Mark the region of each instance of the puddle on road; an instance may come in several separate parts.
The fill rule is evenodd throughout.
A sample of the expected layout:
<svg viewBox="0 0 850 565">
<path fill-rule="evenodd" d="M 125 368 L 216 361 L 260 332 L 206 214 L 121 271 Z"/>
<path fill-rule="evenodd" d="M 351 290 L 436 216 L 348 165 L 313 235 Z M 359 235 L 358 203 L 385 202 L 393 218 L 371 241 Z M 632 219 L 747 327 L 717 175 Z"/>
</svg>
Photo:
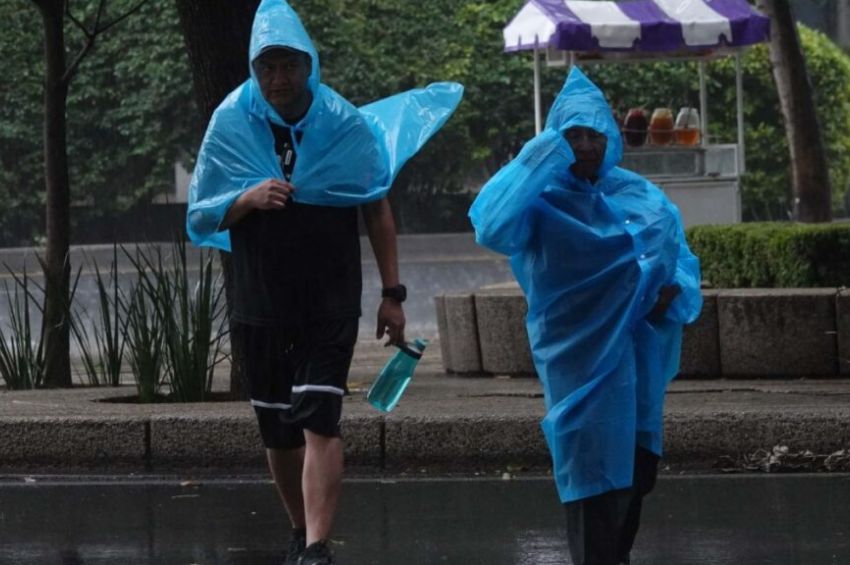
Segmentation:
<svg viewBox="0 0 850 565">
<path fill-rule="evenodd" d="M 33 484 L 0 482 L 0 563 L 14 565 L 192 565 L 280 565 L 288 531 L 272 485 L 266 482 L 85 483 L 49 484 L 41 478 Z M 569 563 L 564 542 L 563 513 L 550 480 L 377 480 L 347 481 L 333 544 L 341 564 L 364 565 L 541 565 Z M 661 478 L 656 491 L 647 499 L 643 525 L 633 557 L 633 565 L 735 565 L 755 563 L 762 565 L 850 564 L 850 479 L 846 475 Z"/>
</svg>

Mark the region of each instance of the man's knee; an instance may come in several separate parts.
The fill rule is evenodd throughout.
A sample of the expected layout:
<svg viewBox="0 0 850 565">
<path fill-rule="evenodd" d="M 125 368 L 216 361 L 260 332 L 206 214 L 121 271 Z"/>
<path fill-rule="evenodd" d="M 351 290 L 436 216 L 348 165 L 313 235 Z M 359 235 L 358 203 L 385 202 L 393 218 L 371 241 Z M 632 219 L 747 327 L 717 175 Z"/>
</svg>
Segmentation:
<svg viewBox="0 0 850 565">
<path fill-rule="evenodd" d="M 340 435 L 335 435 L 333 436 L 315 432 L 305 429 L 304 432 L 306 444 L 306 448 L 315 447 L 323 448 L 337 444 L 342 445 L 342 439 Z"/>
</svg>

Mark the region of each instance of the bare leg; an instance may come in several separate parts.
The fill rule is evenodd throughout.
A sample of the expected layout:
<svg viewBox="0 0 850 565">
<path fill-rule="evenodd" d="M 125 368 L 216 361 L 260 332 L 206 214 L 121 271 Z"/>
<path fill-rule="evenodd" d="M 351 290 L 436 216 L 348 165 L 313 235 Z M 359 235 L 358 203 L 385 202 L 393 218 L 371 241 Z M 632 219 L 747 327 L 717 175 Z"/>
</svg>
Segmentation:
<svg viewBox="0 0 850 565">
<path fill-rule="evenodd" d="M 306 447 L 302 483 L 307 532 L 307 545 L 329 537 L 340 493 L 343 470 L 343 445 L 340 437 L 326 437 L 305 430 Z"/>
<path fill-rule="evenodd" d="M 304 528 L 306 524 L 305 518 L 304 501 L 301 478 L 304 466 L 305 448 L 287 450 L 279 449 L 267 449 L 267 458 L 270 470 L 282 501 L 289 515 L 293 528 Z"/>
</svg>

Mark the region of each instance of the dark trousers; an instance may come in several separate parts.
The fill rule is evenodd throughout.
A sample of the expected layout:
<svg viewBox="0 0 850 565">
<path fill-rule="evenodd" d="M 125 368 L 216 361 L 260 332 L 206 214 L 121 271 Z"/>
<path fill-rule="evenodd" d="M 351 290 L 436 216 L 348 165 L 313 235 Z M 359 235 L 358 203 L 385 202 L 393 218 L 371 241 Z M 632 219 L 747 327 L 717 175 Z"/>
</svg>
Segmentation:
<svg viewBox="0 0 850 565">
<path fill-rule="evenodd" d="M 656 481 L 659 457 L 648 450 L 638 447 L 635 456 L 633 484 L 631 488 L 612 491 L 588 498 L 565 504 L 567 519 L 567 535 L 570 554 L 574 565 L 613 565 L 628 564 L 630 560 L 629 555 L 639 528 L 640 516 L 643 498 L 653 489 Z"/>
</svg>

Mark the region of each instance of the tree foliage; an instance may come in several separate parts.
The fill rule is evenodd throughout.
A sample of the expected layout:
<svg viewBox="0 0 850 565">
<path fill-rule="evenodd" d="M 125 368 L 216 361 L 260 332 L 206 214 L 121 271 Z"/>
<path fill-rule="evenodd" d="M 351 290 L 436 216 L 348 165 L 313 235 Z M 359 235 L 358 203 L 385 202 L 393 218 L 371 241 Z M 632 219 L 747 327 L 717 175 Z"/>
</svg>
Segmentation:
<svg viewBox="0 0 850 565">
<path fill-rule="evenodd" d="M 791 211 L 789 156 L 782 115 L 771 71 L 767 45 L 759 45 L 747 51 L 742 60 L 745 108 L 745 136 L 747 168 L 742 184 L 744 219 L 749 220 L 787 220 Z M 850 59 L 825 35 L 800 25 L 800 33 L 815 94 L 815 102 L 826 147 L 830 178 L 833 188 L 833 205 L 838 210 L 850 179 Z M 622 109 L 631 106 L 673 106 L 698 104 L 698 75 L 695 63 L 658 63 L 650 65 L 620 66 L 599 66 L 590 69 L 590 75 L 597 80 L 610 99 Z M 717 141 L 734 143 L 736 138 L 735 64 L 733 58 L 726 58 L 707 64 L 710 129 Z"/>
<path fill-rule="evenodd" d="M 150 200 L 152 196 L 174 187 L 174 161 L 193 149 L 199 140 L 200 127 L 194 107 L 188 68 L 172 2 L 147 2 L 140 11 L 98 38 L 94 48 L 83 61 L 68 96 L 68 154 L 73 203 L 93 205 L 76 208 L 73 220 L 77 230 L 84 230 L 87 224 Z M 42 102 L 43 50 L 38 13 L 33 9 L 21 9 L 20 0 L 0 0 L 0 20 L 11 24 L 0 37 L 0 51 L 4 52 L 0 70 L 5 85 L 0 90 L 0 197 L 5 203 L 0 209 L 0 240 L 10 243 L 29 243 L 43 234 L 44 177 L 42 155 Z M 78 27 L 66 22 L 69 56 L 84 41 Z M 136 4 L 131 0 L 113 0 L 107 4 L 112 14 L 121 14 Z M 78 8 L 95 8 L 81 2 Z"/>
<path fill-rule="evenodd" d="M 400 225 L 409 232 L 424 229 L 468 229 L 465 213 L 470 196 L 451 197 L 467 188 L 476 188 L 515 152 L 533 133 L 531 59 L 528 55 L 508 56 L 503 53 L 502 29 L 518 8 L 517 0 L 438 0 L 422 3 L 411 3 L 405 0 L 293 0 L 292 4 L 302 17 L 319 50 L 324 81 L 357 105 L 434 81 L 458 81 L 465 86 L 464 100 L 445 128 L 403 170 L 390 196 Z M 563 78 L 553 74 L 547 78 L 550 92 L 554 92 Z M 429 210 L 428 226 L 422 222 L 422 207 Z"/>
<path fill-rule="evenodd" d="M 407 199 L 417 201 L 478 184 L 514 154 L 533 133 L 533 112 L 531 58 L 526 54 L 504 54 L 501 30 L 518 8 L 516 0 L 466 1 L 440 0 L 412 5 L 404 0 L 297 0 L 292 2 L 302 15 L 323 56 L 323 79 L 358 104 L 436 80 L 457 80 L 467 87 L 463 104 L 437 140 L 411 162 L 400 178 Z M 745 105 L 745 135 L 748 171 L 742 182 L 744 219 L 787 219 L 791 208 L 788 146 L 766 44 L 749 49 L 743 58 Z M 850 181 L 850 60 L 827 36 L 800 25 L 801 38 L 816 96 L 816 104 L 827 152 L 836 209 Z M 598 81 L 615 108 L 699 105 L 697 63 L 662 63 L 588 66 L 589 76 Z M 735 63 L 731 57 L 708 63 L 709 126 L 719 142 L 736 142 Z M 564 80 L 563 68 L 543 71 L 544 110 L 549 106 Z"/>
<path fill-rule="evenodd" d="M 437 80 L 455 80 L 466 85 L 465 99 L 450 122 L 403 171 L 391 196 L 398 213 L 428 205 L 432 218 L 457 217 L 469 198 L 463 197 L 450 211 L 447 196 L 478 186 L 533 135 L 532 61 L 528 54 L 504 54 L 501 30 L 518 8 L 518 0 L 435 0 L 421 4 L 400 0 L 291 0 L 320 50 L 323 80 L 357 105 Z M 146 4 L 142 11 L 105 36 L 88 57 L 74 83 L 69 102 L 69 148 L 74 201 L 97 204 L 74 219 L 79 226 L 129 208 L 172 185 L 174 159 L 190 156 L 198 147 L 201 128 L 194 105 L 190 73 L 172 1 L 160 0 Z M 10 206 L 0 207 L 0 240 L 8 240 L 8 233 L 24 233 L 21 244 L 40 232 L 43 196 L 40 131 L 41 47 L 36 14 L 20 8 L 20 0 L 0 0 L 0 17 L 10 31 L 0 36 L 2 87 L 0 91 L 0 198 Z M 785 219 L 790 208 L 787 146 L 766 47 L 758 45 L 744 56 L 748 172 L 743 181 L 744 214 L 747 219 Z M 826 145 L 836 208 L 850 180 L 850 61 L 828 38 L 803 26 L 801 32 Z M 588 66 L 589 75 L 599 82 L 616 108 L 696 105 L 698 84 L 695 64 L 661 64 Z M 724 141 L 735 141 L 734 60 L 726 59 L 708 64 L 711 130 Z M 557 93 L 564 78 L 563 68 L 543 71 L 544 110 Z M 412 211 L 403 223 L 408 230 L 427 227 L 416 224 Z M 115 10 L 126 9 L 133 0 L 117 0 Z M 76 31 L 69 27 L 69 42 Z M 446 226 L 466 227 L 462 222 Z"/>
<path fill-rule="evenodd" d="M 787 219 L 792 212 L 790 157 L 778 96 L 772 79 L 767 46 L 763 45 L 752 50 L 745 59 L 745 86 L 747 94 L 747 159 L 748 173 L 744 179 L 744 205 L 750 219 L 762 220 Z M 815 105 L 824 145 L 832 192 L 833 209 L 838 212 L 850 181 L 850 75 L 850 60 L 826 35 L 799 25 L 800 36 L 813 88 Z M 718 102 L 718 106 L 729 114 L 733 112 L 731 93 L 716 89 L 711 93 Z M 731 77 L 735 71 L 730 64 L 723 72 Z M 728 128 L 733 119 L 730 114 L 724 121 L 724 126 Z"/>
<path fill-rule="evenodd" d="M 21 9 L 20 2 L 13 0 L 0 0 L 0 21 L 6 22 L 8 30 L 18 30 L 0 34 L 0 64 L 5 67 L 0 72 L 2 84 L 0 88 L 0 202 L 0 238 L 14 232 L 31 235 L 30 228 L 42 214 L 44 186 L 42 142 L 42 89 L 44 70 L 43 53 L 39 36 L 31 31 L 40 28 L 38 13 L 32 9 Z"/>
<path fill-rule="evenodd" d="M 482 164 L 494 169 L 532 133 L 530 78 L 530 58 L 505 56 L 502 51 L 501 29 L 516 9 L 516 1 L 470 1 L 438 0 L 413 5 L 405 0 L 383 0 L 377 3 L 358 0 L 298 0 L 293 2 L 317 44 L 322 60 L 323 80 L 358 105 L 408 89 L 443 80 L 458 81 L 467 87 L 463 103 L 447 126 L 405 172 L 408 183 L 415 178 L 416 189 L 427 191 L 460 189 L 471 170 Z"/>
</svg>

